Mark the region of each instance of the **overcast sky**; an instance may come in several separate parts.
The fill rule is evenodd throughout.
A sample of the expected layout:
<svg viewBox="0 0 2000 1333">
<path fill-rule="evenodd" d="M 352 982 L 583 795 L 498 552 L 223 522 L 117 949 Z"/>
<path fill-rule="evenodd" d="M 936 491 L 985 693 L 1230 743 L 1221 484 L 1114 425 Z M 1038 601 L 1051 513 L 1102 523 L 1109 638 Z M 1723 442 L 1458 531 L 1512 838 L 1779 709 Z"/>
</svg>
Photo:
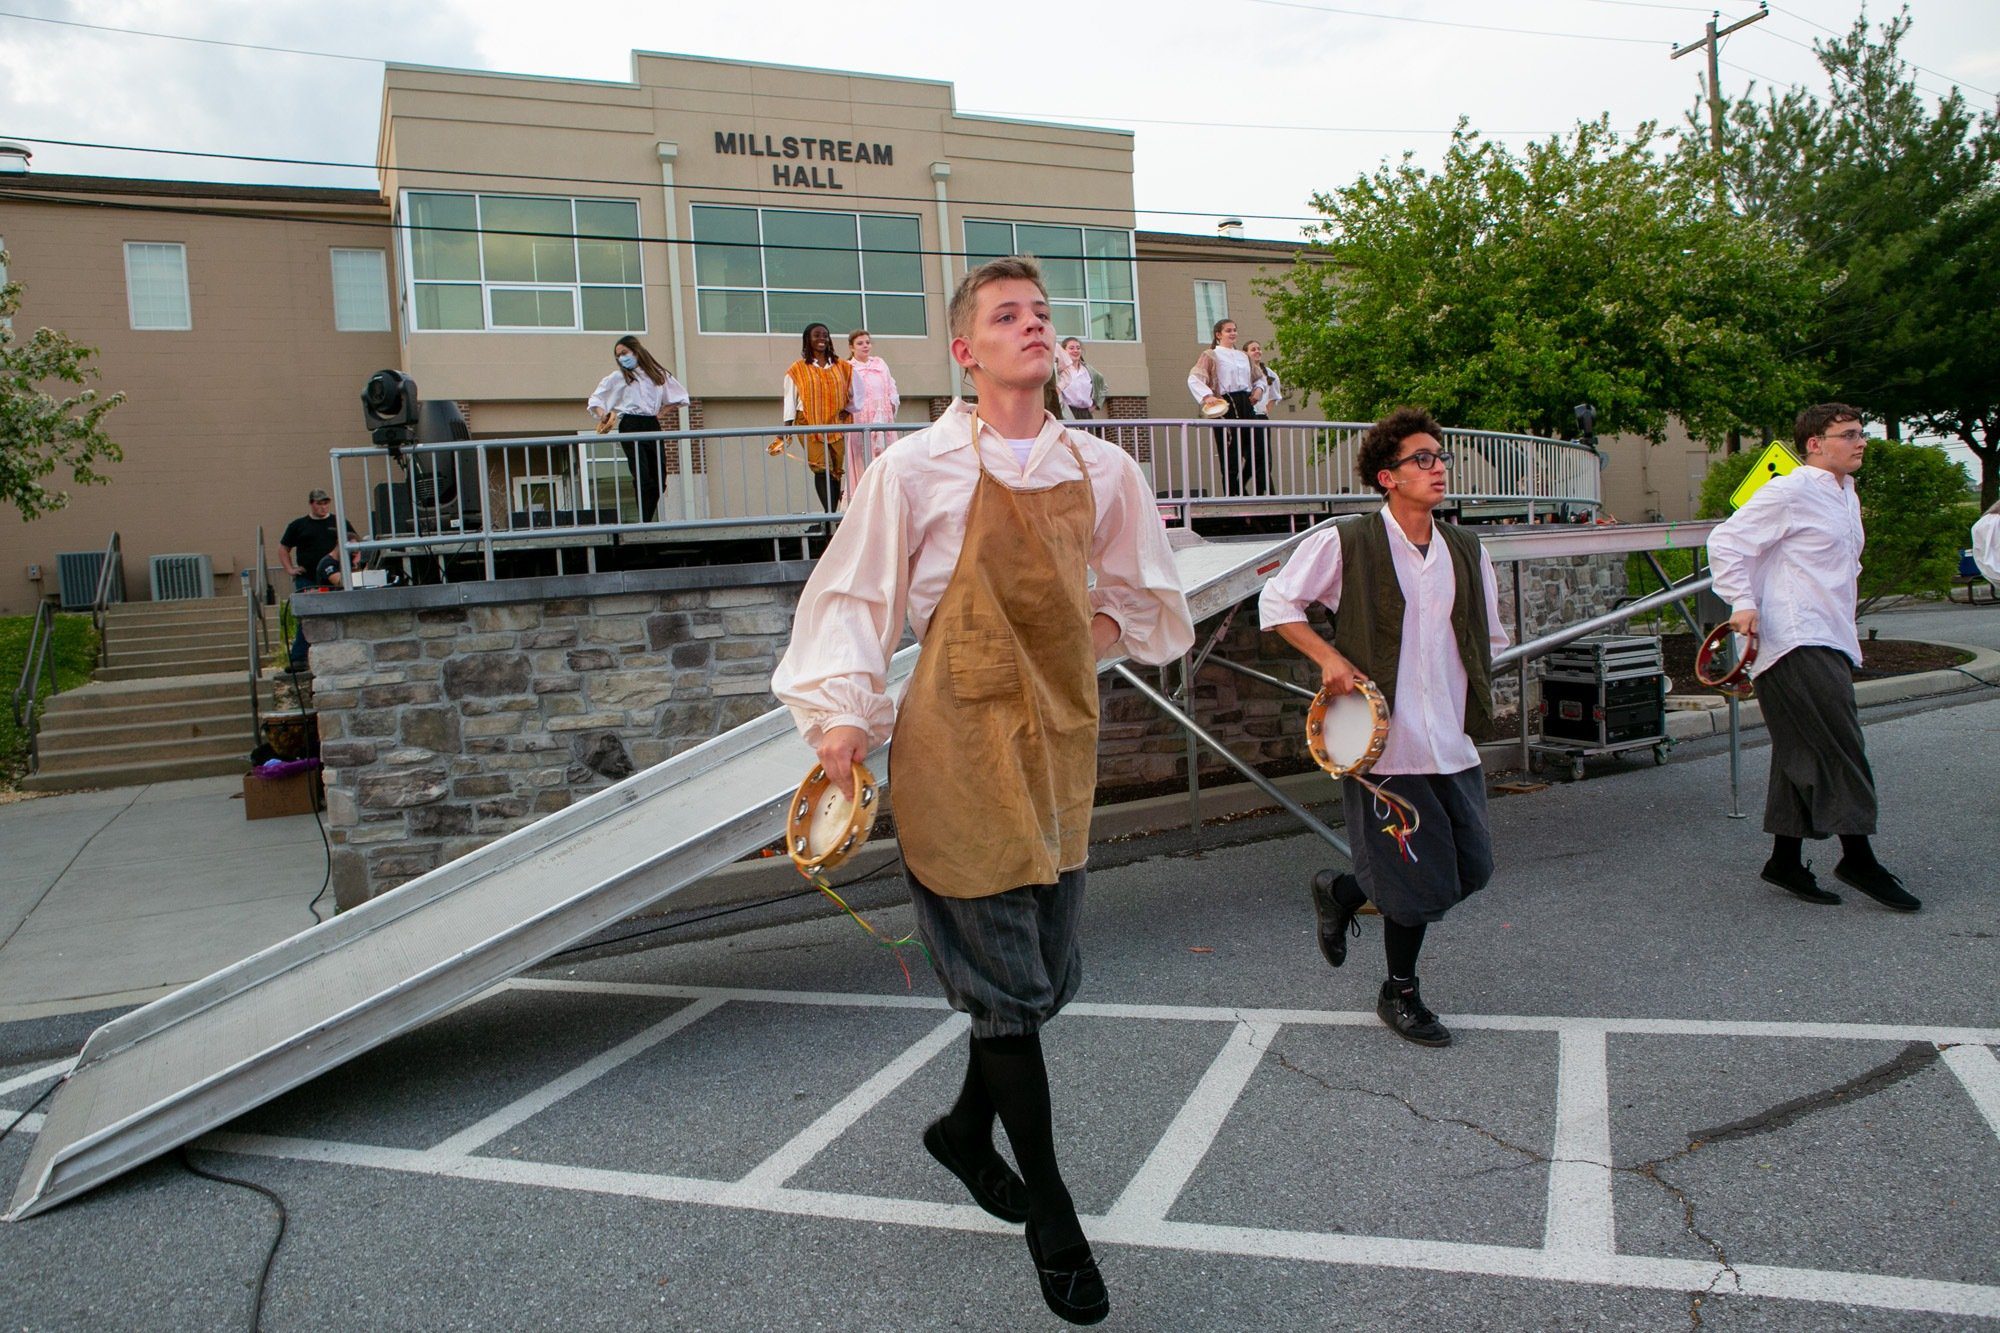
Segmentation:
<svg viewBox="0 0 2000 1333">
<path fill-rule="evenodd" d="M 1000 7 L 894 0 L 852 5 L 749 0 L 728 5 L 460 0 L 299 3 L 295 0 L 0 0 L 0 11 L 86 24 L 355 56 L 351 59 L 261 52 L 0 16 L 0 135 L 368 163 L 374 156 L 382 59 L 552 76 L 629 80 L 633 48 L 940 79 L 954 83 L 960 110 L 1131 128 L 1136 136 L 1136 200 L 1145 228 L 1208 232 L 1223 215 L 1244 216 L 1250 235 L 1294 237 L 1312 191 L 1340 185 L 1407 151 L 1435 165 L 1460 114 L 1485 135 L 1518 143 L 1604 112 L 1624 131 L 1649 118 L 1674 126 L 1697 99 L 1703 56 L 1669 59 L 1674 43 L 1700 40 L 1708 6 L 1634 0 L 1174 0 L 1006 7 L 1026 21 L 1002 23 Z M 2000 4 L 1993 0 L 1914 0 L 1915 30 L 1905 49 L 1933 90 L 1959 84 L 1982 107 L 2000 87 Z M 1723 43 L 1725 91 L 1772 82 L 1822 84 L 1808 45 L 1861 12 L 1854 0 L 1789 0 Z M 371 173 L 91 150 L 32 143 L 35 171 L 369 186 Z M 1738 2 L 1722 9 L 1724 23 L 1754 11 Z"/>
</svg>

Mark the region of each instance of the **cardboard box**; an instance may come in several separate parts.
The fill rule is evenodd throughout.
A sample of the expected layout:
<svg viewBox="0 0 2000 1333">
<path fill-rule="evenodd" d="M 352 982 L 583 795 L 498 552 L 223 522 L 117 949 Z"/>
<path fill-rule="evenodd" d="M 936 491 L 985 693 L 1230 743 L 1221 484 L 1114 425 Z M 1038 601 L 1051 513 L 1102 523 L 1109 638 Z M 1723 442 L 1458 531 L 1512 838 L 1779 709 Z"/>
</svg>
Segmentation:
<svg viewBox="0 0 2000 1333">
<path fill-rule="evenodd" d="M 297 815 L 311 815 L 315 809 L 325 809 L 320 770 L 314 769 L 279 778 L 261 778 L 253 772 L 245 774 L 243 792 L 245 819 L 252 820 Z"/>
</svg>

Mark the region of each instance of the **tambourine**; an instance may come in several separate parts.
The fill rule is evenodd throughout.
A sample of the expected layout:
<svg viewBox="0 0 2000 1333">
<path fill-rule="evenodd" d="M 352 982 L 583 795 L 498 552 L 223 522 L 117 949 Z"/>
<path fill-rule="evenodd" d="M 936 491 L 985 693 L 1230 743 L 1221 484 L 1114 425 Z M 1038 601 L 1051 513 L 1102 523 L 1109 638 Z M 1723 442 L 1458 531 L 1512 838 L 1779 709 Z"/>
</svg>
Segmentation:
<svg viewBox="0 0 2000 1333">
<path fill-rule="evenodd" d="M 1350 692 L 1336 695 L 1324 686 L 1314 697 L 1307 711 L 1307 745 L 1315 763 L 1335 778 L 1354 776 L 1367 772 L 1385 748 L 1389 726 L 1389 710 L 1384 696 L 1372 680 L 1358 680 Z"/>
<path fill-rule="evenodd" d="M 1694 670 L 1697 681 L 1705 686 L 1742 697 L 1752 693 L 1753 686 L 1749 676 L 1749 669 L 1758 656 L 1758 637 L 1754 629 L 1744 635 L 1740 652 L 1734 651 L 1733 644 L 1729 655 L 1735 659 L 1728 668 L 1718 674 L 1716 668 L 1725 651 L 1724 644 L 1730 642 L 1731 626 L 1725 623 L 1718 626 L 1705 637 L 1696 655 Z"/>
<path fill-rule="evenodd" d="M 1420 828 L 1420 814 L 1412 803 L 1366 776 L 1385 748 L 1391 719 L 1386 699 L 1375 683 L 1361 678 L 1348 693 L 1334 694 L 1324 685 L 1314 697 L 1307 711 L 1307 744 L 1314 761 L 1333 778 L 1354 778 L 1374 796 L 1376 817 L 1387 819 L 1381 831 L 1394 841 L 1403 860 L 1413 862 L 1417 859 L 1409 841 Z"/>
<path fill-rule="evenodd" d="M 1230 404 L 1227 398 L 1211 395 L 1203 398 L 1199 407 L 1200 415 L 1205 418 L 1215 419 L 1226 416 L 1230 410 Z"/>
<path fill-rule="evenodd" d="M 879 791 L 873 775 L 858 761 L 851 768 L 856 797 L 851 799 L 832 783 L 822 765 L 815 765 L 798 789 L 789 806 L 786 840 L 787 852 L 800 873 L 810 879 L 841 863 L 866 840 L 874 825 L 879 807 Z"/>
<path fill-rule="evenodd" d="M 790 442 L 789 437 L 780 436 L 773 438 L 767 446 L 767 454 L 772 457 L 778 457 L 788 453 Z"/>
</svg>

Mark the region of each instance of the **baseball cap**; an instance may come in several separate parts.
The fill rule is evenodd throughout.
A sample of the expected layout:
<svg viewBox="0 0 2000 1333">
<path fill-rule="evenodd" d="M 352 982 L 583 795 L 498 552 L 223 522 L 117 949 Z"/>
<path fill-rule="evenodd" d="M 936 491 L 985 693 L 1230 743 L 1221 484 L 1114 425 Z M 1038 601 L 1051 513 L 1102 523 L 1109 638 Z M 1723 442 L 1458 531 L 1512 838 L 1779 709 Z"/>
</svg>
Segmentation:
<svg viewBox="0 0 2000 1333">
<path fill-rule="evenodd" d="M 314 502 L 329 501 L 330 497 L 327 491 L 323 489 L 315 488 L 309 492 L 308 499 L 309 503 Z"/>
</svg>

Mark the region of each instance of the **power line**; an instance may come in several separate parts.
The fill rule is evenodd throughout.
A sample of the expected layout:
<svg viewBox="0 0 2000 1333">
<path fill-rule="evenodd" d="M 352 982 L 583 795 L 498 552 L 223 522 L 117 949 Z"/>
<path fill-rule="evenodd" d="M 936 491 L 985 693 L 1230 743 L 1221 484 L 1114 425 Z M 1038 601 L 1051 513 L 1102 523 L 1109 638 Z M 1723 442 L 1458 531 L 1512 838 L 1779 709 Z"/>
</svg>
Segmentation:
<svg viewBox="0 0 2000 1333">
<path fill-rule="evenodd" d="M 29 143 L 107 151 L 376 172 L 378 164 L 267 155 L 228 153 L 71 140 L 27 135 L 9 135 L 15 139 Z M 1168 216 L 1230 216 L 1245 219 L 1315 223 L 1324 220 L 1320 215 L 1248 214 L 1233 210 L 1137 208 L 1111 211 L 1096 205 L 969 199 L 954 199 L 949 202 L 958 207 L 1023 208 L 1083 212 L 1128 211 L 1138 214 Z M 485 171 L 454 167 L 421 167 L 396 163 L 392 169 L 409 175 L 540 181 L 592 186 L 611 186 L 655 190 L 662 188 L 659 179 L 596 178 L 521 171 Z M 844 199 L 935 205 L 935 197 L 843 191 Z M 684 188 L 705 192 L 768 195 L 781 192 L 781 188 L 703 185 Z"/>
<path fill-rule="evenodd" d="M 1557 38 L 1655 46 L 1667 44 L 1660 40 L 1618 36 L 1520 28 L 1418 17 L 1308 3 L 1298 0 L 1248 0 L 1249 3 L 1353 17 L 1471 30 Z"/>
<path fill-rule="evenodd" d="M 399 220 L 341 219 L 319 214 L 292 213 L 254 209 L 142 203 L 21 188 L 0 183 L 0 200 L 16 199 L 138 213 L 313 224 L 397 232 L 426 232 L 668 245 L 717 249 L 782 250 L 806 253 L 868 254 L 928 257 L 942 256 L 982 260 L 994 257 L 988 252 L 912 247 L 853 247 L 794 245 L 773 246 L 761 242 L 699 240 L 695 238 L 558 231 L 414 224 Z M 1291 263 L 1291 255 L 1203 255 L 1199 263 L 1283 267 Z M 1185 255 L 1145 256 L 1134 253 L 1121 262 L 1185 264 L 1191 262 Z M 1299 247 L 1294 253 L 1311 251 L 1309 244 L 1289 242 L 1263 242 Z M 1047 258 L 1078 258 L 1082 256 L 1043 256 Z"/>
<path fill-rule="evenodd" d="M 1817 57 L 1819 53 L 1817 46 L 1797 39 L 1779 31 L 1773 30 L 1764 34 L 1810 52 Z M 1922 91 L 1942 99 L 1950 95 L 1948 91 L 1940 90 L 1917 82 L 1913 77 L 1911 83 Z M 1975 92 L 1991 96 L 1986 90 L 1976 88 L 1969 84 L 1961 85 Z M 1915 70 L 1923 69 L 1905 60 L 1901 62 Z M 1950 75 L 1937 75 L 1941 77 L 1950 80 Z M 1927 73 L 1936 73 L 1933 71 L 1923 70 Z"/>
<path fill-rule="evenodd" d="M 1946 80 L 1954 84 L 1990 97 L 1998 95 L 1992 90 L 1980 88 L 1946 73 L 1906 61 L 1913 68 Z M 1846 37 L 1847 33 L 1820 23 L 1803 15 L 1778 6 L 1773 6 L 1778 12 L 1790 18 L 1820 29 L 1837 37 Z M 1774 32 L 1774 36 L 1781 35 Z"/>
<path fill-rule="evenodd" d="M 0 17 L 114 34 L 178 41 L 259 52 L 342 60 L 371 64 L 384 64 L 378 58 L 322 51 L 283 47 L 121 27 L 0 10 Z"/>
</svg>

